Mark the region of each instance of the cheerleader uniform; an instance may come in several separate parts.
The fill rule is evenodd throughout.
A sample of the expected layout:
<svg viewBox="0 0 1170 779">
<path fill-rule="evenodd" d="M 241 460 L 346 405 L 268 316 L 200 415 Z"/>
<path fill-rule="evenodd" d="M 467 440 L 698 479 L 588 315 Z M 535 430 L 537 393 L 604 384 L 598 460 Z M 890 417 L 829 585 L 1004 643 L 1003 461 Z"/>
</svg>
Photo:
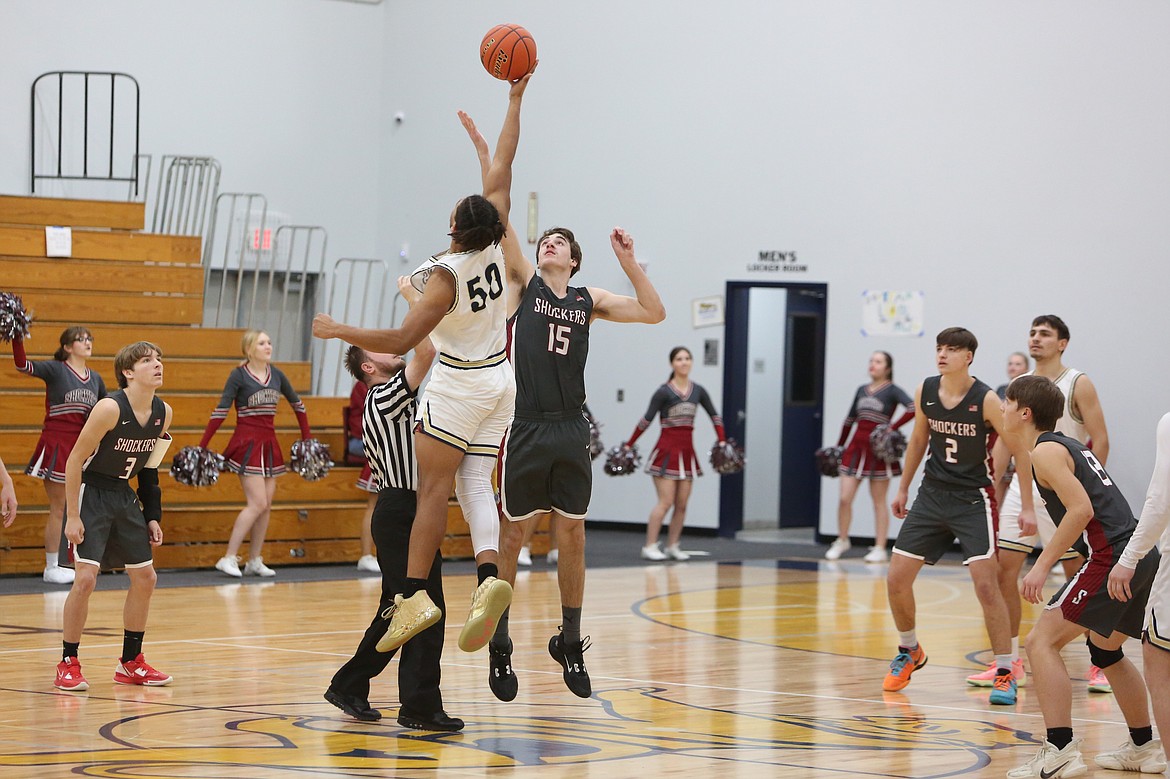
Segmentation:
<svg viewBox="0 0 1170 779">
<path fill-rule="evenodd" d="M 80 375 L 64 360 L 31 361 L 27 359 L 22 339 L 16 337 L 13 341 L 13 357 L 17 370 L 40 379 L 46 383 L 46 414 L 41 435 L 25 473 L 36 478 L 64 484 L 66 463 L 89 414 L 96 402 L 108 395 L 103 380 L 95 371 L 87 369 L 85 376 Z"/>
<path fill-rule="evenodd" d="M 901 474 L 900 462 L 887 463 L 874 452 L 870 442 L 870 435 L 878 425 L 889 424 L 894 411 L 899 404 L 908 410 L 890 426 L 896 430 L 914 418 L 915 408 L 913 400 L 899 387 L 888 381 L 871 391 L 867 384 L 859 387 L 845 422 L 837 445 L 844 448 L 840 463 L 840 474 L 861 479 L 866 478 L 884 480 Z M 856 428 L 847 446 L 846 441 L 856 422 Z"/>
<path fill-rule="evenodd" d="M 640 421 L 626 446 L 632 446 L 650 425 L 656 415 L 660 415 L 661 434 L 658 441 L 649 456 L 645 471 L 653 476 L 677 480 L 690 480 L 702 474 L 698 459 L 693 447 L 693 426 L 698 407 L 702 406 L 711 418 L 719 441 L 724 442 L 726 438 L 721 417 L 717 414 L 706 390 L 695 382 L 691 382 L 688 391 L 683 395 L 672 383 L 668 382 L 659 387 L 652 397 L 648 410 Z"/>
<path fill-rule="evenodd" d="M 241 475 L 258 475 L 266 478 L 282 475 L 286 470 L 274 426 L 277 404 L 281 396 L 287 398 L 297 417 L 302 439 L 309 439 L 311 435 L 305 408 L 285 375 L 275 366 L 269 365 L 263 378 L 253 375 L 244 364 L 235 368 L 229 376 L 220 400 L 211 416 L 200 443 L 205 449 L 234 404 L 237 411 L 237 422 L 235 430 L 223 454 L 230 470 Z"/>
</svg>

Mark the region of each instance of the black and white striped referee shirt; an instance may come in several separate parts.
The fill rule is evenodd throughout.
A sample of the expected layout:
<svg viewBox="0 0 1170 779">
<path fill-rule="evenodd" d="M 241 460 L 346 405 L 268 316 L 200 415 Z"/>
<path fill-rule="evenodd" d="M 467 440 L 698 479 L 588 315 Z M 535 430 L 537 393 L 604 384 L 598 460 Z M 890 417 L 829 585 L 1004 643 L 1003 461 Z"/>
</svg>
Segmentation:
<svg viewBox="0 0 1170 779">
<path fill-rule="evenodd" d="M 362 423 L 364 448 L 374 482 L 379 488 L 390 487 L 412 490 L 417 490 L 417 469 L 413 448 L 413 429 L 416 406 L 417 392 L 410 389 L 405 377 L 405 370 L 401 370 L 385 384 L 371 387 L 364 404 Z"/>
</svg>

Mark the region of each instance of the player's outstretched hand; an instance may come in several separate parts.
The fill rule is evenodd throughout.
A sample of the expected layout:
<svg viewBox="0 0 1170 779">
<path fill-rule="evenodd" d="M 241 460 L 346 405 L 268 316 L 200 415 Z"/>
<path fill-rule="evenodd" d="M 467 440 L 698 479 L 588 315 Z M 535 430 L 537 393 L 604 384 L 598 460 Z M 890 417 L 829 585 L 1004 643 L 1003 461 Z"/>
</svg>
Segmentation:
<svg viewBox="0 0 1170 779">
<path fill-rule="evenodd" d="M 409 305 L 413 305 L 421 299 L 421 294 L 412 284 L 409 276 L 403 275 L 398 277 L 397 284 L 400 293 Z"/>
<path fill-rule="evenodd" d="M 1111 598 L 1121 602 L 1128 602 L 1132 597 L 1130 584 L 1136 570 L 1116 563 L 1112 569 L 1108 578 L 1107 588 Z"/>
<path fill-rule="evenodd" d="M 319 313 L 314 318 L 312 324 L 312 335 L 317 338 L 325 339 L 329 339 L 337 337 L 337 330 L 335 320 L 327 314 Z"/>
<path fill-rule="evenodd" d="M 511 83 L 511 87 L 509 95 L 511 97 L 518 98 L 522 97 L 527 86 L 539 63 L 539 59 L 534 62 L 531 70 L 523 77 Z"/>
<path fill-rule="evenodd" d="M 631 235 L 621 227 L 615 227 L 611 232 L 610 237 L 611 245 L 615 254 L 618 258 L 620 262 L 635 262 L 634 245 L 634 241 Z"/>
<path fill-rule="evenodd" d="M 1021 582 L 1020 592 L 1022 597 L 1031 604 L 1039 604 L 1042 599 L 1042 590 L 1047 579 L 1048 569 L 1043 569 L 1038 565 L 1033 565 L 1031 569 Z"/>
</svg>

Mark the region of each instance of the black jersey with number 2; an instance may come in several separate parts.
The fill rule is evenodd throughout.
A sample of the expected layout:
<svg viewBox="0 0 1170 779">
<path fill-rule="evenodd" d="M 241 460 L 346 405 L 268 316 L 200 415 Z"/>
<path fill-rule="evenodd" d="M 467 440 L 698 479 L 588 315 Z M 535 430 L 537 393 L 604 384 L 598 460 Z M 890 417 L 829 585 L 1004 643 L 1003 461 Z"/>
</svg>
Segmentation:
<svg viewBox="0 0 1170 779">
<path fill-rule="evenodd" d="M 954 489 L 977 489 L 991 485 L 991 459 L 987 437 L 993 431 L 984 418 L 984 400 L 990 388 L 976 378 L 962 400 L 953 408 L 945 408 L 938 394 L 942 376 L 932 376 L 923 382 L 921 393 L 921 409 L 929 424 L 929 443 L 924 476 L 940 487 Z"/>
<path fill-rule="evenodd" d="M 525 290 L 521 303 L 509 324 L 509 356 L 514 368 L 517 388 L 515 409 L 519 413 L 560 413 L 580 411 L 585 401 L 584 372 L 588 354 L 590 322 L 594 301 L 586 288 L 568 287 L 565 298 L 558 298 L 538 275 L 534 275 Z"/>
<path fill-rule="evenodd" d="M 118 403 L 120 415 L 115 427 L 105 434 L 94 453 L 85 463 L 83 478 L 88 474 L 96 474 L 114 479 L 127 480 L 137 475 L 145 465 L 154 449 L 157 440 L 163 433 L 165 421 L 165 405 L 160 398 L 154 396 L 150 416 L 145 425 L 140 424 L 124 391 L 119 390 L 107 396 Z"/>
</svg>

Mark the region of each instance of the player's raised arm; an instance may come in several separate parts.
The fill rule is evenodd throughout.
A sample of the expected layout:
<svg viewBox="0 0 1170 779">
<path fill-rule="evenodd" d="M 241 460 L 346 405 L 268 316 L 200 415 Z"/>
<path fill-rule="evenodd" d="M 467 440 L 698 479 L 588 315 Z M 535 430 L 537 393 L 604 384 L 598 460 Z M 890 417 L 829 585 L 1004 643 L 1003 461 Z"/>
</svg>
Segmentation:
<svg viewBox="0 0 1170 779">
<path fill-rule="evenodd" d="M 499 213 L 500 221 L 507 224 L 510 207 L 510 191 L 512 179 L 512 166 L 517 148 L 520 134 L 520 110 L 524 93 L 532 76 L 532 71 L 511 86 L 507 110 L 490 168 L 484 178 L 484 197 L 494 205 Z M 533 73 L 536 67 L 534 63 Z"/>
<path fill-rule="evenodd" d="M 385 329 L 361 328 L 337 322 L 328 315 L 321 312 L 315 316 L 312 325 L 312 333 L 314 337 L 325 339 L 336 338 L 370 351 L 405 355 L 423 339 L 427 337 L 450 309 L 455 299 L 454 279 L 450 273 L 437 271 L 430 274 L 422 294 L 417 303 L 411 306 L 400 327 Z"/>
<path fill-rule="evenodd" d="M 633 237 L 620 227 L 615 227 L 610 236 L 611 245 L 622 269 L 633 285 L 636 297 L 615 294 L 603 289 L 590 287 L 589 291 L 594 300 L 593 317 L 618 322 L 635 322 L 653 324 L 663 321 L 667 314 L 658 293 L 635 257 Z"/>
</svg>

